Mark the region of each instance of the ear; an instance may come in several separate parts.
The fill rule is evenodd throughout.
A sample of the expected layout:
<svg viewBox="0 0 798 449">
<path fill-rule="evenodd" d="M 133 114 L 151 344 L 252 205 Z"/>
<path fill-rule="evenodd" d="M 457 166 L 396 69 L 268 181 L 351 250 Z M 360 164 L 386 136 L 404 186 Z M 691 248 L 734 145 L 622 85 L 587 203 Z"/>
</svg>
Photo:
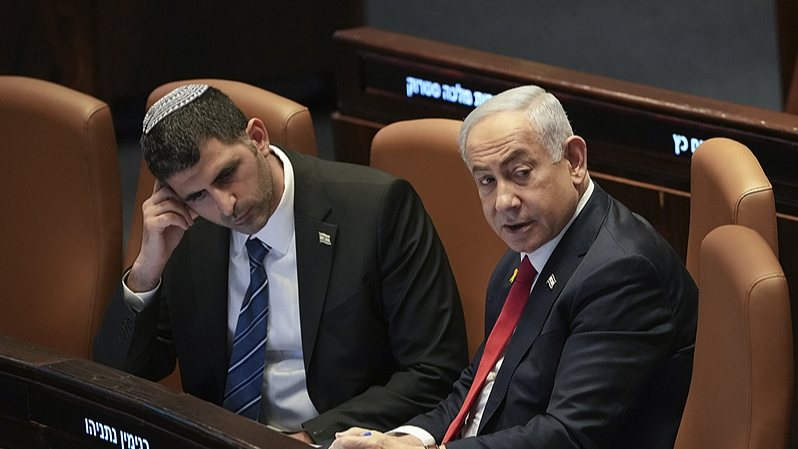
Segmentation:
<svg viewBox="0 0 798 449">
<path fill-rule="evenodd" d="M 249 120 L 246 131 L 248 135 L 253 141 L 260 152 L 269 152 L 269 148 L 270 140 L 265 126 L 261 120 L 257 118 L 253 118 Z"/>
<path fill-rule="evenodd" d="M 575 185 L 580 185 L 587 178 L 587 155 L 586 142 L 580 136 L 571 136 L 565 141 L 563 159 L 567 161 L 570 165 L 569 171 Z"/>
</svg>

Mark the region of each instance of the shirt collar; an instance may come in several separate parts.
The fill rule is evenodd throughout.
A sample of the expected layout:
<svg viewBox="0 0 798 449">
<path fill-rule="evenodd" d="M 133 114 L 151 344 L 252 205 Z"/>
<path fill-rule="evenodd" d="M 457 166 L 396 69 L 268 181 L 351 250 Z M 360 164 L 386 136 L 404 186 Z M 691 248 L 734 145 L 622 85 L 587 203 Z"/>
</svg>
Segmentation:
<svg viewBox="0 0 798 449">
<path fill-rule="evenodd" d="M 293 167 L 289 159 L 282 150 L 271 144 L 269 149 L 282 161 L 284 176 L 284 191 L 276 210 L 269 219 L 266 225 L 252 236 L 258 238 L 270 247 L 270 251 L 276 251 L 283 255 L 287 253 L 294 230 L 294 192 L 295 188 Z M 232 244 L 237 252 L 244 251 L 246 241 L 251 236 L 232 230 Z"/>
<path fill-rule="evenodd" d="M 592 179 L 588 178 L 588 187 L 578 202 L 576 209 L 572 217 L 557 236 L 543 245 L 532 253 L 521 253 L 521 261 L 524 256 L 528 256 L 531 263 L 538 273 L 543 268 L 556 247 L 561 240 L 565 232 L 568 230 L 575 219 L 583 209 L 594 191 L 594 186 Z"/>
</svg>

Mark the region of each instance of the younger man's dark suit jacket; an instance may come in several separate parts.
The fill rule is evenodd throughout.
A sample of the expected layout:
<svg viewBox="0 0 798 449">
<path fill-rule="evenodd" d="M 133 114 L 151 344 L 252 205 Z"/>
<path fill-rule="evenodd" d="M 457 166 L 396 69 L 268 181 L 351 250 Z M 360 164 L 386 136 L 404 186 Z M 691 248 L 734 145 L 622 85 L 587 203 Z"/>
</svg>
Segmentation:
<svg viewBox="0 0 798 449">
<path fill-rule="evenodd" d="M 337 163 L 286 151 L 295 171 L 295 226 L 301 333 L 309 396 L 320 415 L 302 426 L 317 441 L 332 439 L 335 433 L 359 424 L 378 429 L 388 429 L 432 408 L 451 391 L 451 385 L 468 362 L 464 320 L 459 297 L 444 249 L 418 196 L 407 182 L 366 167 Z M 227 282 L 230 230 L 198 218 L 167 262 L 157 300 L 140 313 L 135 313 L 122 301 L 121 282 L 112 298 L 93 346 L 96 361 L 157 381 L 171 373 L 178 358 L 184 391 L 217 404 L 222 404 L 229 357 L 227 346 Z"/>
<path fill-rule="evenodd" d="M 673 448 L 690 383 L 697 317 L 697 287 L 670 245 L 646 222 L 596 186 L 591 198 L 563 237 L 540 274 L 506 350 L 505 357 L 488 400 L 477 436 L 446 443 L 447 449 L 474 448 L 647 448 Z M 466 396 L 482 354 L 479 350 L 472 365 L 463 372 L 452 394 L 436 409 L 409 422 L 427 430 L 440 441 Z M 486 308 L 486 336 L 490 333 L 511 287 L 509 280 L 520 261 L 520 255 L 510 250 L 498 265 L 489 283 Z"/>
</svg>

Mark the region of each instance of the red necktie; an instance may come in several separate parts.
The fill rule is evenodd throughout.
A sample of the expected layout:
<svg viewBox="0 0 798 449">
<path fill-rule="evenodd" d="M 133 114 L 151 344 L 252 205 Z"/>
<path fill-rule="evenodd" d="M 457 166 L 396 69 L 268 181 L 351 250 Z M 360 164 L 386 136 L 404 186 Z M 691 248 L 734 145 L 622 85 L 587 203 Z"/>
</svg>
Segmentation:
<svg viewBox="0 0 798 449">
<path fill-rule="evenodd" d="M 467 415 L 483 387 L 488 374 L 496 364 L 514 331 L 530 293 L 531 285 L 537 273 L 527 257 L 523 257 L 510 292 L 499 316 L 487 340 L 478 369 L 466 398 L 457 416 L 450 425 L 444 438 L 442 444 L 449 442 L 460 433 Z"/>
</svg>

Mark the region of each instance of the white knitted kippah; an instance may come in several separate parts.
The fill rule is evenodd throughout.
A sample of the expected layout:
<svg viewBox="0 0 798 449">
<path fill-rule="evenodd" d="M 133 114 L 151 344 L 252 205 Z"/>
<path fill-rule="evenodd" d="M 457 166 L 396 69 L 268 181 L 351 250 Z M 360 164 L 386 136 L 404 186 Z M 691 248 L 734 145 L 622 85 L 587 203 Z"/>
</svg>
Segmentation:
<svg viewBox="0 0 798 449">
<path fill-rule="evenodd" d="M 187 84 L 176 88 L 153 104 L 147 112 L 143 121 L 143 130 L 144 134 L 148 134 L 161 120 L 170 114 L 188 104 L 203 94 L 210 86 L 203 84 Z"/>
</svg>

